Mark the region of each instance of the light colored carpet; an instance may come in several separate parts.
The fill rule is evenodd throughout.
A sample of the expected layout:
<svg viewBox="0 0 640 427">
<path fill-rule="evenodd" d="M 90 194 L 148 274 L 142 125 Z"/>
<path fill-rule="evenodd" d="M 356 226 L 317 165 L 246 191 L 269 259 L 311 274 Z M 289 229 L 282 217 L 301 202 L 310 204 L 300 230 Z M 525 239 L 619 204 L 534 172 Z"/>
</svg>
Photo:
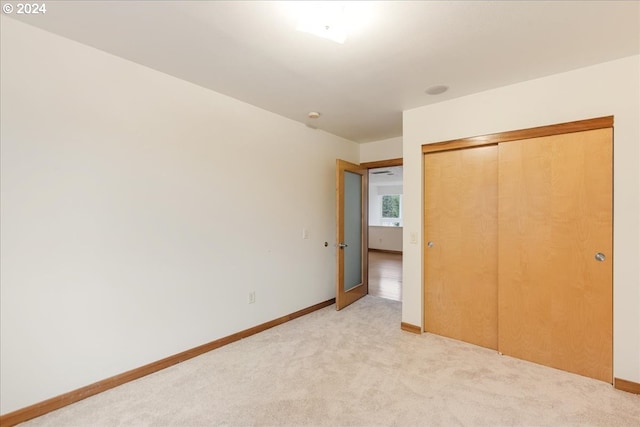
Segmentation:
<svg viewBox="0 0 640 427">
<path fill-rule="evenodd" d="M 22 426 L 283 426 L 524 426 L 640 426 L 640 396 L 616 390 L 609 384 L 500 355 L 493 351 L 429 334 L 417 335 L 399 330 L 401 303 L 368 296 L 340 312 L 329 307 L 159 372 L 27 422 Z"/>
</svg>

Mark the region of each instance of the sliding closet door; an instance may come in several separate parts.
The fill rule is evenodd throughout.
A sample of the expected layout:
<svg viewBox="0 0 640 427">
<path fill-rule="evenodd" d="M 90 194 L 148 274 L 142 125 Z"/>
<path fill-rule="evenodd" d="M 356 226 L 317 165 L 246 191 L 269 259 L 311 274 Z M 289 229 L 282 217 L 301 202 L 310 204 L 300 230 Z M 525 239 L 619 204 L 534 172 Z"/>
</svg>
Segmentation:
<svg viewBox="0 0 640 427">
<path fill-rule="evenodd" d="M 490 146 L 458 150 L 428 153 L 424 157 L 425 245 L 425 272 L 424 319 L 425 331 L 449 337 L 493 349 L 497 349 L 497 146 Z"/>
<path fill-rule="evenodd" d="M 505 354 L 605 381 L 612 382 L 612 129 L 608 128 L 504 143 L 499 145 L 499 351 Z"/>
</svg>

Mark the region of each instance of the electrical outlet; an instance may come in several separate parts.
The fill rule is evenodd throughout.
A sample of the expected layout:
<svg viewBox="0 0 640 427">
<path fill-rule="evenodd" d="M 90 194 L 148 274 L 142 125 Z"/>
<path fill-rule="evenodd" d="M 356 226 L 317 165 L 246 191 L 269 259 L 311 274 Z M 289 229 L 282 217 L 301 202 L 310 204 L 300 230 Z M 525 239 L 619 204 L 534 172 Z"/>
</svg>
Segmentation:
<svg viewBox="0 0 640 427">
<path fill-rule="evenodd" d="M 255 291 L 251 291 L 250 293 L 249 291 L 249 296 L 248 300 L 249 304 L 251 304 L 255 303 L 256 298 Z"/>
<path fill-rule="evenodd" d="M 305 239 L 309 239 L 309 233 L 307 228 L 303 228 L 302 233 L 302 238 Z"/>
</svg>

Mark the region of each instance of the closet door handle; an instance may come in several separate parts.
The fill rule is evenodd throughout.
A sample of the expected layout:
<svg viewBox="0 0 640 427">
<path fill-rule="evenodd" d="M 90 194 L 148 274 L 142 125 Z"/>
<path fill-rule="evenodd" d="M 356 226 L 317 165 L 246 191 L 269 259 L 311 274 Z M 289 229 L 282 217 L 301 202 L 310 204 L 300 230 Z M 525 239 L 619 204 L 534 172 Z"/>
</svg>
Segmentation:
<svg viewBox="0 0 640 427">
<path fill-rule="evenodd" d="M 434 242 L 432 241 L 428 241 L 427 246 L 427 247 L 432 248 L 434 246 Z"/>
<path fill-rule="evenodd" d="M 595 254 L 595 259 L 600 262 L 601 262 L 605 261 L 606 257 L 604 253 L 599 252 Z"/>
</svg>

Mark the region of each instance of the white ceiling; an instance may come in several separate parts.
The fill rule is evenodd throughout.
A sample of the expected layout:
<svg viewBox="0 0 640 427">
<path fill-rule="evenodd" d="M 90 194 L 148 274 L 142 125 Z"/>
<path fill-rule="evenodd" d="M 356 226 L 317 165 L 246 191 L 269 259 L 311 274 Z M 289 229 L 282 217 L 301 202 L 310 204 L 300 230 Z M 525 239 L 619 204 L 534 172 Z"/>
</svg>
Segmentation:
<svg viewBox="0 0 640 427">
<path fill-rule="evenodd" d="M 640 1 L 391 1 L 370 3 L 370 21 L 342 45 L 297 31 L 291 2 L 243 1 L 48 1 L 45 15 L 10 15 L 36 26 L 227 95 L 300 122 L 305 123 L 357 142 L 366 142 L 400 136 L 402 132 L 402 110 L 640 53 Z M 428 86 L 449 85 L 449 92 L 435 96 L 424 94 Z M 315 121 L 306 118 L 309 111 L 319 111 L 323 115 Z"/>
<path fill-rule="evenodd" d="M 369 169 L 369 185 L 403 185 L 403 166 L 392 166 L 394 167 L 379 168 Z"/>
</svg>

